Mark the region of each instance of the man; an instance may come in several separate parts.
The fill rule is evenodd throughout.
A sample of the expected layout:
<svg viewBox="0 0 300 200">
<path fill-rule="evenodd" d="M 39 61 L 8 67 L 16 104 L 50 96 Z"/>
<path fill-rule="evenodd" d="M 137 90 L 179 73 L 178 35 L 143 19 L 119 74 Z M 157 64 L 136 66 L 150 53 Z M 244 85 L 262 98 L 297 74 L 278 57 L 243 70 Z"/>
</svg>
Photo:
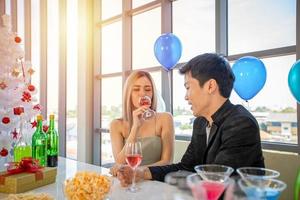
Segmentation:
<svg viewBox="0 0 300 200">
<path fill-rule="evenodd" d="M 165 166 L 156 166 L 146 167 L 137 174 L 137 178 L 150 179 L 162 181 L 167 173 L 180 170 L 194 171 L 194 166 L 202 164 L 219 164 L 233 167 L 234 169 L 245 166 L 264 167 L 264 161 L 261 147 L 259 129 L 256 119 L 241 105 L 233 105 L 228 99 L 232 91 L 234 80 L 234 75 L 228 62 L 225 58 L 216 54 L 208 53 L 197 56 L 188 62 L 179 72 L 185 76 L 185 83 L 186 93 L 185 98 L 191 106 L 191 110 L 196 118 L 193 124 L 193 132 L 191 141 L 184 155 L 179 163 Z M 129 167 L 124 167 L 119 170 L 118 174 L 121 184 L 125 186 L 131 182 L 132 172 Z"/>
</svg>

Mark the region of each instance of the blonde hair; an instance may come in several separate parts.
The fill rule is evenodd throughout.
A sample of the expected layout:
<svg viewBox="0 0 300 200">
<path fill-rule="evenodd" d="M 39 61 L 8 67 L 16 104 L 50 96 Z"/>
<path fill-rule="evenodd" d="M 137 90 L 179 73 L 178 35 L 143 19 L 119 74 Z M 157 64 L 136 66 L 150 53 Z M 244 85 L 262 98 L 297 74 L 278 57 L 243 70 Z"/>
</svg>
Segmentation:
<svg viewBox="0 0 300 200">
<path fill-rule="evenodd" d="M 151 99 L 152 103 L 150 108 L 155 111 L 156 111 L 157 107 L 157 93 L 154 81 L 149 72 L 143 71 L 133 71 L 128 77 L 124 85 L 123 94 L 123 120 L 127 121 L 129 124 L 129 128 L 131 129 L 133 121 L 133 115 L 132 117 L 133 107 L 134 107 L 132 103 L 131 97 L 133 85 L 137 79 L 141 78 L 142 77 L 146 77 L 151 82 L 153 94 Z"/>
</svg>

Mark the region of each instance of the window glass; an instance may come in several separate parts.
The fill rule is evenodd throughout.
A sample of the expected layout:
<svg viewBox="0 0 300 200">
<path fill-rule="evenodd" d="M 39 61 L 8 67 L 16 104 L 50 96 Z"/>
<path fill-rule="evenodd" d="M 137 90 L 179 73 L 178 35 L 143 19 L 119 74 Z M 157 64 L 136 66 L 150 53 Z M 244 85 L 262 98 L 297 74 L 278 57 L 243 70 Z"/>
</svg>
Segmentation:
<svg viewBox="0 0 300 200">
<path fill-rule="evenodd" d="M 116 22 L 114 23 L 103 27 L 102 32 L 102 55 L 101 59 L 102 63 L 102 72 L 103 74 L 116 72 L 120 72 L 122 69 L 122 23 L 120 22 Z"/>
<path fill-rule="evenodd" d="M 59 33 L 59 11 L 58 0 L 47 1 L 47 29 L 48 30 L 47 39 L 47 113 L 48 111 L 47 117 L 50 113 L 54 113 L 57 117 L 58 115 L 58 85 L 59 81 L 58 76 L 59 78 Z"/>
<path fill-rule="evenodd" d="M 5 0 L 5 12 L 7 15 L 11 15 L 11 0 Z"/>
<path fill-rule="evenodd" d="M 17 33 L 20 38 L 21 36 L 21 43 L 20 43 L 22 48 L 24 49 L 24 44 L 25 36 L 24 31 L 25 33 L 24 22 L 25 24 L 24 16 L 25 18 L 24 11 L 24 0 L 17 0 Z"/>
<path fill-rule="evenodd" d="M 211 52 L 215 52 L 215 1 L 183 0 L 185 1 L 177 1 L 173 2 L 173 33 L 181 40 L 182 46 L 182 56 L 179 62 L 185 62 L 189 60 L 195 56 L 202 53 Z"/>
<path fill-rule="evenodd" d="M 101 1 L 102 5 L 102 20 L 121 14 L 122 10 L 122 0 L 103 0 Z"/>
<path fill-rule="evenodd" d="M 77 79 L 78 63 L 77 64 L 78 58 L 78 54 L 77 47 L 78 49 L 77 36 L 77 21 L 72 19 L 78 19 L 78 6 L 76 0 L 67 0 L 67 36 L 68 34 L 67 41 L 67 97 L 66 95 L 67 101 L 66 134 L 67 139 L 66 150 L 67 157 L 74 159 L 77 159 L 77 104 L 78 106 L 77 97 L 77 93 L 78 83 Z"/>
<path fill-rule="evenodd" d="M 154 0 L 132 0 L 132 8 L 135 8 L 143 5 L 149 3 L 153 1 Z"/>
<path fill-rule="evenodd" d="M 122 117 L 122 78 L 120 77 L 115 77 L 111 78 L 106 78 L 102 79 L 102 86 L 101 90 L 102 94 L 101 117 L 102 121 L 101 122 L 101 127 L 104 128 L 108 129 L 109 127 L 110 122 L 114 119 Z M 102 153 L 101 158 L 102 164 L 114 162 L 111 146 L 111 142 L 109 133 L 102 133 L 101 150 Z M 113 87 L 113 93 L 112 90 L 112 85 Z"/>
<path fill-rule="evenodd" d="M 179 74 L 179 72 L 176 68 L 176 70 L 173 70 L 173 115 L 174 119 L 175 135 L 178 136 L 191 136 L 192 134 L 192 125 L 194 118 L 190 109 L 191 105 L 190 107 L 185 99 L 186 90 L 184 86 L 184 75 Z"/>
<path fill-rule="evenodd" d="M 33 78 L 31 80 L 33 84 L 37 89 L 37 94 L 34 96 L 37 98 L 37 102 L 39 102 L 40 96 L 40 1 L 38 0 L 31 0 L 31 54 L 31 59 L 32 67 L 35 71 L 35 72 L 31 78 Z"/>
<path fill-rule="evenodd" d="M 133 16 L 132 26 L 133 32 L 132 38 L 133 44 L 132 43 L 133 48 L 132 49 L 133 53 L 132 58 L 133 56 L 132 66 L 133 64 L 133 69 L 139 69 L 154 66 L 160 66 L 154 55 L 154 44 L 156 40 L 161 34 L 161 11 L 160 7 L 155 9 L 151 10 L 141 14 Z"/>
<path fill-rule="evenodd" d="M 233 91 L 230 98 L 232 102 L 244 105 L 256 118 L 259 124 L 261 131 L 261 137 L 262 141 L 280 142 L 289 143 L 297 143 L 297 122 L 297 104 L 290 91 L 288 85 L 288 74 L 291 67 L 296 59 L 295 54 L 290 56 L 286 56 L 261 59 L 265 64 L 267 71 L 267 77 L 265 85 L 259 93 L 252 99 L 247 102 L 243 100 Z"/>
<path fill-rule="evenodd" d="M 275 1 L 271 0 L 263 0 L 265 1 L 257 0 L 248 1 L 238 0 L 228 0 L 228 37 L 229 55 L 275 48 L 286 46 L 295 45 L 296 43 L 296 0 Z"/>
</svg>

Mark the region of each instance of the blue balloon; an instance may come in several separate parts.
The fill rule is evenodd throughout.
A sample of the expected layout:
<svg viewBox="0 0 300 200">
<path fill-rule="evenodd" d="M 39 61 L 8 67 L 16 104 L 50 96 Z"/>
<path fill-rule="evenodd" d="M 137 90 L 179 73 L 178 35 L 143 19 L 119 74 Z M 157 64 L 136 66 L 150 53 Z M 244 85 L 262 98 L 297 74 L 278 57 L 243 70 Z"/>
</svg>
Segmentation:
<svg viewBox="0 0 300 200">
<path fill-rule="evenodd" d="M 264 63 L 259 59 L 255 57 L 251 56 L 246 56 L 237 60 L 234 64 L 232 68 L 233 72 L 235 76 L 234 89 L 237 94 L 243 99 L 247 101 L 248 100 L 252 99 L 263 87 L 266 81 L 266 69 Z"/>
<path fill-rule="evenodd" d="M 300 60 L 298 60 L 298 61 L 294 63 L 289 72 L 288 77 L 288 83 L 290 90 L 294 97 L 297 101 L 299 104 L 300 102 Z"/>
<path fill-rule="evenodd" d="M 182 46 L 180 41 L 178 37 L 171 33 L 165 33 L 167 34 L 163 34 L 155 41 L 154 48 L 154 53 L 156 58 L 163 67 L 163 68 L 167 70 L 167 71 L 173 69 L 179 60 L 181 56 L 182 50 Z"/>
</svg>

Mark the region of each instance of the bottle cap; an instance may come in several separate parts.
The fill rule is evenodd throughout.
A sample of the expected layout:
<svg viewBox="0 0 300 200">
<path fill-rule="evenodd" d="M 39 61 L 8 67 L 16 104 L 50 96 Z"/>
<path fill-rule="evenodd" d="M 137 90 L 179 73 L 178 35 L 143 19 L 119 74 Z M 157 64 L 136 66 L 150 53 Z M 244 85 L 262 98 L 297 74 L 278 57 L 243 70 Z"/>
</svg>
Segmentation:
<svg viewBox="0 0 300 200">
<path fill-rule="evenodd" d="M 54 120 L 55 116 L 54 114 L 50 114 L 49 118 L 51 119 L 49 120 Z"/>
<path fill-rule="evenodd" d="M 43 116 L 41 115 L 37 115 L 37 120 L 43 120 Z"/>
</svg>

